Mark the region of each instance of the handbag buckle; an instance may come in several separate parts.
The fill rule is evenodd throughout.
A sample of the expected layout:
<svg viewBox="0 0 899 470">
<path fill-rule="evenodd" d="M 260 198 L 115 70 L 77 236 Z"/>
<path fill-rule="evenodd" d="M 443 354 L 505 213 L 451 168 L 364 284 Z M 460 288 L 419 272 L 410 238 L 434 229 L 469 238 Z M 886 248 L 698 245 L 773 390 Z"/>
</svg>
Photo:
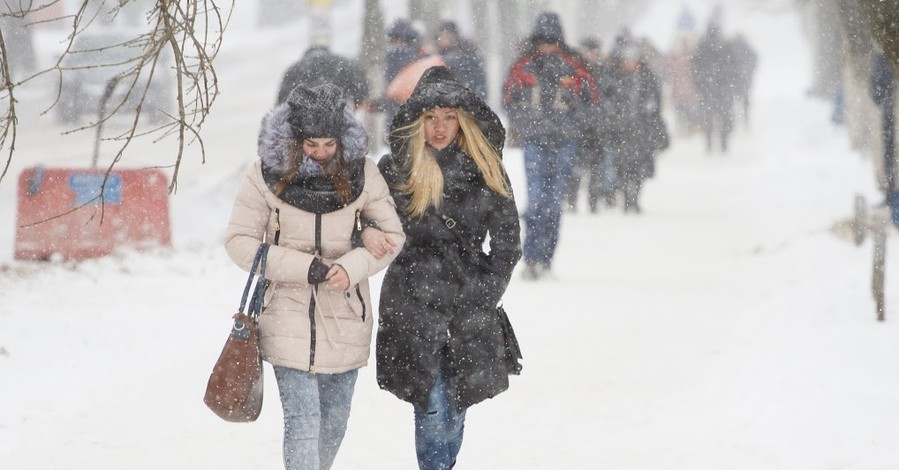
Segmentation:
<svg viewBox="0 0 899 470">
<path fill-rule="evenodd" d="M 445 220 L 445 225 L 449 228 L 451 229 L 455 227 L 456 225 L 456 221 L 453 219 L 449 217 L 448 216 Z"/>
<path fill-rule="evenodd" d="M 249 339 L 250 335 L 250 330 L 244 322 L 240 320 L 235 320 L 231 331 L 230 336 L 237 339 L 245 341 Z"/>
</svg>

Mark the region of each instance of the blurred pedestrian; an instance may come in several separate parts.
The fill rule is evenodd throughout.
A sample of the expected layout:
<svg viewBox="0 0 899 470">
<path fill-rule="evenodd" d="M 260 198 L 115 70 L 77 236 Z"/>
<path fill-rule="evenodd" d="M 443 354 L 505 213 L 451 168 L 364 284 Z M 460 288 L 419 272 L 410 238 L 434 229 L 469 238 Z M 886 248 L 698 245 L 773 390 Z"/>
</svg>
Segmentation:
<svg viewBox="0 0 899 470">
<path fill-rule="evenodd" d="M 530 280 L 539 279 L 550 272 L 561 229 L 562 204 L 567 194 L 572 165 L 579 141 L 596 118 L 595 104 L 599 101 L 599 93 L 594 79 L 583 59 L 565 43 L 562 24 L 558 14 L 544 11 L 538 16 L 530 36 L 530 46 L 511 68 L 503 87 L 503 103 L 512 125 L 517 129 L 523 148 L 528 199 L 525 215 L 524 278 Z"/>
<path fill-rule="evenodd" d="M 251 164 L 237 192 L 225 238 L 225 248 L 232 261 L 249 271 L 260 243 L 269 242 L 266 273 L 268 283 L 267 301 L 259 318 L 259 345 L 263 359 L 272 364 L 279 389 L 284 419 L 283 453 L 286 470 L 330 469 L 345 434 L 358 370 L 368 363 L 373 322 L 368 278 L 385 267 L 397 255 L 405 237 L 386 183 L 372 160 L 366 158 L 367 139 L 340 89 L 328 82 L 315 88 L 297 87 L 264 117 L 259 135 L 259 159 Z M 378 259 L 363 248 L 351 248 L 351 235 L 358 216 L 375 222 L 392 243 L 392 250 Z"/>
<path fill-rule="evenodd" d="M 487 101 L 487 80 L 484 60 L 476 45 L 471 41 L 460 36 L 456 23 L 451 21 L 443 21 L 438 25 L 435 42 L 437 53 L 441 55 L 447 67 L 458 79 L 461 83 L 477 94 L 483 100 Z"/>
<path fill-rule="evenodd" d="M 748 125 L 750 118 L 751 92 L 754 74 L 758 63 L 758 56 L 756 52 L 747 41 L 744 35 L 737 33 L 729 42 L 730 53 L 732 57 L 734 68 L 733 90 L 735 97 L 735 104 L 738 106 L 743 118 L 743 122 Z"/>
<path fill-rule="evenodd" d="M 699 109 L 702 130 L 705 136 L 707 152 L 712 152 L 717 142 L 722 152 L 727 152 L 729 137 L 733 127 L 734 79 L 735 67 L 728 42 L 724 40 L 719 25 L 712 21 L 695 49 L 691 64 L 692 77 L 700 98 Z"/>
<path fill-rule="evenodd" d="M 604 147 L 607 159 L 616 163 L 618 181 L 617 186 L 623 196 L 623 211 L 641 213 L 640 197 L 644 182 L 655 174 L 655 154 L 668 147 L 668 132 L 661 115 L 661 81 L 649 66 L 639 47 L 631 41 L 625 40 L 619 42 L 611 53 L 604 88 Z"/>
<path fill-rule="evenodd" d="M 342 89 L 344 93 L 354 105 L 359 106 L 369 98 L 369 85 L 365 72 L 356 61 L 330 52 L 326 46 L 320 45 L 315 45 L 308 48 L 301 59 L 289 67 L 283 76 L 279 89 L 277 100 L 277 104 L 285 102 L 290 93 L 296 86 L 301 85 L 310 88 L 326 83 L 331 83 Z"/>
<path fill-rule="evenodd" d="M 693 49 L 689 36 L 679 36 L 675 41 L 674 45 L 666 58 L 665 65 L 662 69 L 664 78 L 669 85 L 670 95 L 670 101 L 673 107 L 675 122 L 675 133 L 680 136 L 686 136 L 696 131 L 700 127 L 699 120 L 699 97 L 692 77 L 691 62 Z"/>
<path fill-rule="evenodd" d="M 409 65 L 427 55 L 420 39 L 420 34 L 409 20 L 400 17 L 391 26 L 387 32 L 390 43 L 385 59 L 384 84 L 386 89 L 402 70 Z M 384 112 L 385 125 L 389 133 L 389 126 L 400 104 L 400 102 L 384 95 L 378 109 Z"/>
<path fill-rule="evenodd" d="M 414 405 L 415 445 L 420 470 L 452 468 L 460 451 L 467 408 L 507 390 L 510 370 L 501 357 L 502 335 L 496 309 L 521 254 L 519 218 L 510 183 L 501 160 L 505 134 L 500 118 L 473 92 L 461 84 L 445 66 L 427 69 L 410 98 L 401 106 L 393 122 L 390 137 L 391 153 L 378 164 L 388 183 L 407 234 L 406 245 L 386 273 L 381 290 L 377 344 L 377 379 L 381 388 Z M 490 250 L 487 254 L 481 249 L 488 237 Z"/>
<path fill-rule="evenodd" d="M 587 202 L 591 213 L 596 213 L 598 209 L 598 203 L 602 197 L 604 176 L 602 141 L 599 115 L 600 111 L 599 104 L 592 104 L 597 107 L 596 116 L 585 128 L 577 150 L 570 177 L 567 200 L 567 206 L 570 211 L 576 211 L 582 186 L 586 185 Z M 594 37 L 587 37 L 580 42 L 578 50 L 595 80 L 601 90 L 601 82 L 605 73 L 600 39 Z"/>
</svg>

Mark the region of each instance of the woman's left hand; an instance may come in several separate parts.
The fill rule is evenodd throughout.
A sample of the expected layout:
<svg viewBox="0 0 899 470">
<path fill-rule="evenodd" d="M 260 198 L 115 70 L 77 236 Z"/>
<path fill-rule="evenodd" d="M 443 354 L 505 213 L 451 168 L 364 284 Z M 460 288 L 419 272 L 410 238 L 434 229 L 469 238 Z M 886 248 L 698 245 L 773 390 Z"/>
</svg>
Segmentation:
<svg viewBox="0 0 899 470">
<path fill-rule="evenodd" d="M 365 247 L 376 259 L 380 259 L 385 255 L 394 253 L 395 243 L 386 233 L 378 229 L 371 227 L 366 227 L 361 234 L 362 242 Z"/>
<path fill-rule="evenodd" d="M 334 264 L 330 268 L 326 277 L 331 288 L 342 290 L 348 290 L 350 282 L 348 275 L 344 268 L 338 264 Z"/>
</svg>

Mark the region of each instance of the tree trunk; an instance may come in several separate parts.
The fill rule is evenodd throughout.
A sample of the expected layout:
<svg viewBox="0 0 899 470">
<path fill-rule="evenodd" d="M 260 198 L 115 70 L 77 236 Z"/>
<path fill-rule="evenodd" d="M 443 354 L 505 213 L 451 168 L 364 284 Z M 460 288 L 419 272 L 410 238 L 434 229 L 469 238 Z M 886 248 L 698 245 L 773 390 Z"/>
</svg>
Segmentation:
<svg viewBox="0 0 899 470">
<path fill-rule="evenodd" d="M 862 12 L 870 26 L 871 32 L 883 50 L 894 72 L 899 71 L 899 23 L 897 19 L 899 15 L 899 0 L 859 0 Z"/>
<path fill-rule="evenodd" d="M 361 50 L 359 60 L 366 73 L 370 86 L 370 95 L 374 98 L 380 95 L 384 87 L 383 76 L 384 64 L 387 46 L 383 12 L 379 0 L 365 0 L 364 20 Z M 381 123 L 381 113 L 367 112 L 363 120 L 365 129 L 369 136 L 369 150 L 375 152 L 382 141 L 384 127 Z"/>
<path fill-rule="evenodd" d="M 899 76 L 899 24 L 896 20 L 899 16 L 899 0 L 858 0 L 860 4 L 862 13 L 870 27 L 871 34 L 880 46 L 892 70 L 894 78 Z M 882 136 L 882 171 L 885 183 L 885 194 L 888 204 L 892 199 L 892 194 L 895 189 L 896 172 L 895 153 L 896 142 L 894 134 L 895 108 L 892 115 L 882 116 L 883 123 L 881 128 Z"/>
</svg>

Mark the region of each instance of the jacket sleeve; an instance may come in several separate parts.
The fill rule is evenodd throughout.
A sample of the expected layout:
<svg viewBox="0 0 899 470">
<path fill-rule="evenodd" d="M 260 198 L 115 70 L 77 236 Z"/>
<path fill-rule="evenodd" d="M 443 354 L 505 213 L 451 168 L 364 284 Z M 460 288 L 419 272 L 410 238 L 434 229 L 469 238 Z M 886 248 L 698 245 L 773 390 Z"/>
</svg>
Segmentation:
<svg viewBox="0 0 899 470">
<path fill-rule="evenodd" d="M 355 285 L 383 269 L 393 261 L 399 253 L 405 243 L 405 235 L 386 181 L 373 162 L 369 160 L 366 164 L 365 171 L 366 175 L 365 190 L 370 195 L 362 210 L 362 217 L 376 224 L 378 228 L 389 236 L 395 244 L 394 253 L 377 259 L 364 247 L 354 248 L 333 262 L 345 268 L 350 280 L 350 285 Z"/>
<path fill-rule="evenodd" d="M 511 68 L 502 89 L 503 95 L 503 107 L 506 112 L 512 127 L 525 137 L 537 134 L 541 123 L 542 116 L 540 110 L 532 103 L 534 88 L 537 84 L 537 77 L 524 69 L 531 59 L 526 56 L 519 59 Z"/>
<path fill-rule="evenodd" d="M 229 256 L 238 266 L 247 271 L 251 268 L 256 251 L 266 237 L 272 217 L 272 209 L 267 202 L 266 195 L 267 188 L 261 181 L 261 172 L 258 179 L 253 176 L 261 171 L 257 163 L 251 165 L 239 187 L 233 206 L 230 219 L 225 236 L 225 249 Z M 314 259 L 313 255 L 298 250 L 272 245 L 269 250 L 266 263 L 266 278 L 273 281 L 308 284 L 309 268 Z"/>
<path fill-rule="evenodd" d="M 486 261 L 480 268 L 478 278 L 471 282 L 466 282 L 460 294 L 460 301 L 479 304 L 483 301 L 486 305 L 494 306 L 499 303 L 510 281 L 514 268 L 521 256 L 521 247 L 519 215 L 514 197 L 507 198 L 497 193 L 493 193 L 494 210 L 490 211 L 490 217 L 486 222 L 490 238 L 489 243 L 490 248 L 489 253 L 482 255 L 482 259 Z"/>
</svg>

